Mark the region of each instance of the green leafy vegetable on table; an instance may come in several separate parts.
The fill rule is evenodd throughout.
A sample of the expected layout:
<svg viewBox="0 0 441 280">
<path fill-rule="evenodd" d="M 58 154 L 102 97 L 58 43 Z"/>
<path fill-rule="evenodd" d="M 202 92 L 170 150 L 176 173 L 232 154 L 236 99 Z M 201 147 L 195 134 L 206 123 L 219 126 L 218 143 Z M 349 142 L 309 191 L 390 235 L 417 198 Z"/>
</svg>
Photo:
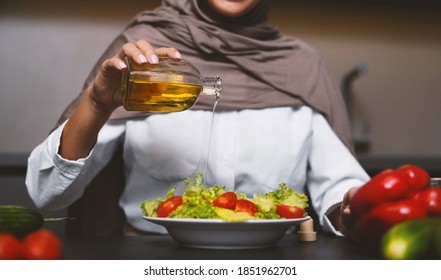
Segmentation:
<svg viewBox="0 0 441 280">
<path fill-rule="evenodd" d="M 203 178 L 201 173 L 196 173 L 192 180 L 189 178 L 184 181 L 186 188 L 184 192 L 179 195 L 175 193 L 176 187 L 171 188 L 164 197 L 153 199 L 144 200 L 140 206 L 143 214 L 148 217 L 192 218 L 199 219 L 222 219 L 228 221 L 242 221 L 252 219 L 270 219 L 293 218 L 300 218 L 306 216 L 305 208 L 308 207 L 308 198 L 305 194 L 301 194 L 292 189 L 287 187 L 285 183 L 280 183 L 276 190 L 263 194 L 255 194 L 253 198 L 248 198 L 244 193 L 228 190 L 223 186 L 215 184 L 209 187 L 204 185 Z"/>
</svg>

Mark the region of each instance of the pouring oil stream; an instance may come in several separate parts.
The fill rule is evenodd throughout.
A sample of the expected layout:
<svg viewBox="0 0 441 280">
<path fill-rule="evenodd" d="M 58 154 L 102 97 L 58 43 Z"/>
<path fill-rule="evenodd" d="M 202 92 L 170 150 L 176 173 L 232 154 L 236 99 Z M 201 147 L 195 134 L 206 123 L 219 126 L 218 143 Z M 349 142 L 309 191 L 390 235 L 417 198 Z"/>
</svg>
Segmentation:
<svg viewBox="0 0 441 280">
<path fill-rule="evenodd" d="M 208 169 L 210 154 L 211 147 L 212 141 L 212 137 L 214 124 L 215 116 L 215 111 L 218 103 L 220 99 L 220 95 L 216 95 L 216 99 L 214 103 L 213 108 L 211 122 L 210 129 L 208 146 L 206 158 L 206 162 L 204 174 L 203 179 L 203 185 L 206 186 L 206 181 L 208 177 Z"/>
</svg>

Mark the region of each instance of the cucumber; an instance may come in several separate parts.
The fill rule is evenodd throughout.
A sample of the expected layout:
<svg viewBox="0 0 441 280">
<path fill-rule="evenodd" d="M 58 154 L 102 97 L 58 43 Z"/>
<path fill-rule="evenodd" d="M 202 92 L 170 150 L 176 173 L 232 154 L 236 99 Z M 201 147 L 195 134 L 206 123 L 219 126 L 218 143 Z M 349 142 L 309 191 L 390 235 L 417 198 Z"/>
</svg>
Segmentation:
<svg viewBox="0 0 441 280">
<path fill-rule="evenodd" d="M 67 218 L 45 218 L 38 212 L 28 208 L 22 206 L 14 205 L 0 205 L 0 232 L 7 232 L 12 234 L 18 237 L 23 237 L 41 228 L 45 222 L 48 222 L 65 220 Z"/>
<path fill-rule="evenodd" d="M 441 219 L 437 218 L 427 218 L 423 219 L 415 219 L 400 223 L 391 228 L 382 238 L 381 249 L 384 259 L 401 260 L 411 260 L 433 258 L 441 257 L 441 252 L 435 252 L 434 247 L 441 241 L 439 236 L 441 232 Z"/>
<path fill-rule="evenodd" d="M 11 233 L 16 236 L 21 237 L 25 236 L 28 234 L 41 228 L 44 222 L 44 219 L 42 215 L 36 211 L 29 209 L 25 207 L 13 205 L 0 205 L 0 232 L 6 232 Z"/>
</svg>

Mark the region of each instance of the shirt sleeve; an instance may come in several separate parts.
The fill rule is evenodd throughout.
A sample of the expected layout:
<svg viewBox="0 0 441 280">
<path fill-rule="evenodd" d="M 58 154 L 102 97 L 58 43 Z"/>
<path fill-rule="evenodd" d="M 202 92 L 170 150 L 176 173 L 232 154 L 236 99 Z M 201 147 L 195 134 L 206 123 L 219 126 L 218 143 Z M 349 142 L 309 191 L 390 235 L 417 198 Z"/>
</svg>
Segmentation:
<svg viewBox="0 0 441 280">
<path fill-rule="evenodd" d="M 333 227 L 326 215 L 336 208 L 342 200 L 345 193 L 352 187 L 356 187 L 360 186 L 370 179 L 368 175 L 351 152 L 334 132 L 321 114 L 315 113 L 313 117 L 312 128 L 312 146 L 309 158 L 308 184 L 308 188 L 311 198 L 311 202 L 319 217 L 320 224 L 326 232 L 330 232 L 341 236 L 342 234 Z"/>
<path fill-rule="evenodd" d="M 99 133 L 97 142 L 92 150 L 86 158 L 82 158 L 74 161 L 62 158 L 58 153 L 61 136 L 65 122 L 56 129 L 39 145 L 32 151 L 28 159 L 27 173 L 26 178 L 26 187 L 31 198 L 38 208 L 49 210 L 58 210 L 66 207 L 81 197 L 85 188 L 95 176 L 110 160 L 123 136 L 125 127 L 123 122 L 113 122 L 104 126 Z"/>
</svg>

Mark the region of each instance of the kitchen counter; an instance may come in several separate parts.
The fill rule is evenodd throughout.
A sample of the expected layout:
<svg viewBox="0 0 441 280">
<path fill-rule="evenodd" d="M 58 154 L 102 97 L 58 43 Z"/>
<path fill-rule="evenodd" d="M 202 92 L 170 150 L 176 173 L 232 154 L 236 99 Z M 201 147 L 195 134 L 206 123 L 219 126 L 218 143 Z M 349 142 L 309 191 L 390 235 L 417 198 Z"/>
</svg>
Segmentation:
<svg viewBox="0 0 441 280">
<path fill-rule="evenodd" d="M 300 260 L 370 260 L 381 259 L 378 253 L 371 248 L 350 242 L 343 238 L 331 236 L 322 233 L 318 233 L 317 241 L 309 242 L 301 242 L 297 240 L 297 235 L 292 233 L 286 235 L 273 247 L 259 249 L 233 250 L 198 249 L 181 247 L 169 235 L 159 236 L 133 236 L 117 237 L 95 238 L 77 238 L 63 237 L 63 242 L 65 249 L 65 259 L 76 260 L 165 260 L 169 259 L 178 260 Z"/>
<path fill-rule="evenodd" d="M 427 170 L 432 177 L 441 177 L 441 157 L 419 156 L 394 156 L 372 155 L 361 155 L 357 157 L 357 158 L 368 174 L 372 176 L 388 168 L 396 168 L 402 165 L 411 164 L 419 166 Z"/>
</svg>

